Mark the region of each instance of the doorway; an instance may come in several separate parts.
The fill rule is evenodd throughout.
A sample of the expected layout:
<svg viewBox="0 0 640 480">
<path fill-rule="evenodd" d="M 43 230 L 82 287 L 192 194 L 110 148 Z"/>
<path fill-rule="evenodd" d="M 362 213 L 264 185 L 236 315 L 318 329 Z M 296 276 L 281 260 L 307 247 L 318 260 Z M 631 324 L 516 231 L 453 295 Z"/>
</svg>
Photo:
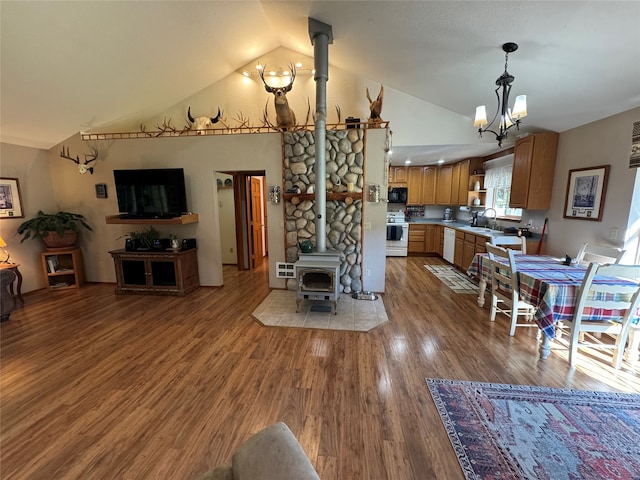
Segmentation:
<svg viewBox="0 0 640 480">
<path fill-rule="evenodd" d="M 268 257 L 267 224 L 266 193 L 266 179 L 264 171 L 225 171 L 216 173 L 218 179 L 226 176 L 229 180 L 222 178 L 222 187 L 218 181 L 221 238 L 224 264 L 236 264 L 238 270 L 249 270 L 261 267 Z M 222 201 L 221 189 L 226 186 L 232 187 L 232 196 L 227 196 L 228 200 L 226 204 Z M 230 255 L 231 246 L 226 243 L 235 243 L 235 258 Z M 230 229 L 232 221 L 234 231 Z M 228 202 L 234 203 L 232 208 Z"/>
</svg>

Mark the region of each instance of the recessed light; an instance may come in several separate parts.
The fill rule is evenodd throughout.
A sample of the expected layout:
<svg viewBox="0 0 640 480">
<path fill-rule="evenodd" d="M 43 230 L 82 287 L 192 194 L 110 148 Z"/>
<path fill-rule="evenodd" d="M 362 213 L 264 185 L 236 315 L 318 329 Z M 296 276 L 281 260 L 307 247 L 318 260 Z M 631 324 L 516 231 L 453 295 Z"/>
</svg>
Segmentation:
<svg viewBox="0 0 640 480">
<path fill-rule="evenodd" d="M 243 71 L 242 74 L 243 75 L 246 77 L 249 77 L 250 75 L 250 73 L 246 71 Z"/>
<path fill-rule="evenodd" d="M 301 62 L 297 62 L 295 65 L 295 67 L 299 69 L 300 68 L 302 68 L 303 64 Z"/>
<path fill-rule="evenodd" d="M 411 164 L 411 160 L 410 159 L 406 159 L 408 160 L 405 160 L 405 164 Z"/>
<path fill-rule="evenodd" d="M 439 164 L 443 164 L 444 162 L 444 160 L 443 159 L 439 159 L 437 163 Z"/>
<path fill-rule="evenodd" d="M 256 66 L 256 70 L 262 70 L 263 68 L 264 67 L 260 64 L 257 64 Z"/>
</svg>

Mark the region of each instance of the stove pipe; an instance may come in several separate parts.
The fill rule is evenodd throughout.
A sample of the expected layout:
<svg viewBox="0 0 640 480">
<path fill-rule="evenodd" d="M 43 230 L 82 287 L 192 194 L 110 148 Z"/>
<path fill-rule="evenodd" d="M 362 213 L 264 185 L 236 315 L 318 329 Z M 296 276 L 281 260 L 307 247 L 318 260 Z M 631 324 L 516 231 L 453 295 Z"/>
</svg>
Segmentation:
<svg viewBox="0 0 640 480">
<path fill-rule="evenodd" d="M 315 135 L 315 172 L 316 176 L 315 185 L 315 202 L 316 252 L 326 252 L 326 131 L 326 83 L 328 79 L 328 44 L 332 43 L 332 26 L 309 17 L 308 25 L 311 42 L 314 47 L 314 64 L 315 72 L 314 79 L 316 83 L 316 107 L 314 119 Z"/>
</svg>

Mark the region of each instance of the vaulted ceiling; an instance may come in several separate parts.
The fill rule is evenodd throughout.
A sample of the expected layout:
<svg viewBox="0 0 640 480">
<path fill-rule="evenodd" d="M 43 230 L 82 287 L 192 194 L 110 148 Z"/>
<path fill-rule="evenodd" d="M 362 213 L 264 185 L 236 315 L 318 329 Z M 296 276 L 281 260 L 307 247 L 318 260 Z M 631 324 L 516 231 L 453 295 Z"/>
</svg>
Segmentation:
<svg viewBox="0 0 640 480">
<path fill-rule="evenodd" d="M 329 58 L 330 64 L 470 118 L 470 130 L 476 105 L 486 104 L 489 111 L 495 107 L 494 83 L 505 67 L 501 44 L 513 40 L 521 48 L 509 57 L 509 72 L 515 76 L 514 94 L 527 93 L 530 113 L 525 120 L 526 129 L 564 131 L 640 105 L 640 1 L 411 1 L 101 1 L 97 2 L 45 1 L 1 2 L 0 6 L 1 64 L 0 141 L 47 149 L 82 130 L 146 112 L 155 113 L 219 81 L 246 64 L 281 46 L 313 58 L 308 29 L 309 16 L 333 26 L 333 38 Z"/>
</svg>

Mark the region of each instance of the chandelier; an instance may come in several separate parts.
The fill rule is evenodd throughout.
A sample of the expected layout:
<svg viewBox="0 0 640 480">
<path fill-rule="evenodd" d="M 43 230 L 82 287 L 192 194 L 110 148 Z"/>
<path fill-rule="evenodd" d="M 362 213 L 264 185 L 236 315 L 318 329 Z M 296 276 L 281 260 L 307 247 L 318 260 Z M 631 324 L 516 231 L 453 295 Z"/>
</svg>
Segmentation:
<svg viewBox="0 0 640 480">
<path fill-rule="evenodd" d="M 509 129 L 515 125 L 518 130 L 521 119 L 527 115 L 526 102 L 526 95 L 520 95 L 516 97 L 513 111 L 508 107 L 509 96 L 511 85 L 515 77 L 509 74 L 507 70 L 508 59 L 509 53 L 514 53 L 518 48 L 518 44 L 511 42 L 503 44 L 502 49 L 505 53 L 505 68 L 504 72 L 495 82 L 497 86 L 495 91 L 498 102 L 498 107 L 495 115 L 489 124 L 487 125 L 486 107 L 484 105 L 476 107 L 476 113 L 474 123 L 474 127 L 478 127 L 480 138 L 484 132 L 490 132 L 494 134 L 498 142 L 498 146 L 502 146 L 502 142 L 507 136 Z M 499 115 L 499 123 L 497 132 L 491 128 Z M 501 99 L 500 92 L 503 94 Z"/>
</svg>

